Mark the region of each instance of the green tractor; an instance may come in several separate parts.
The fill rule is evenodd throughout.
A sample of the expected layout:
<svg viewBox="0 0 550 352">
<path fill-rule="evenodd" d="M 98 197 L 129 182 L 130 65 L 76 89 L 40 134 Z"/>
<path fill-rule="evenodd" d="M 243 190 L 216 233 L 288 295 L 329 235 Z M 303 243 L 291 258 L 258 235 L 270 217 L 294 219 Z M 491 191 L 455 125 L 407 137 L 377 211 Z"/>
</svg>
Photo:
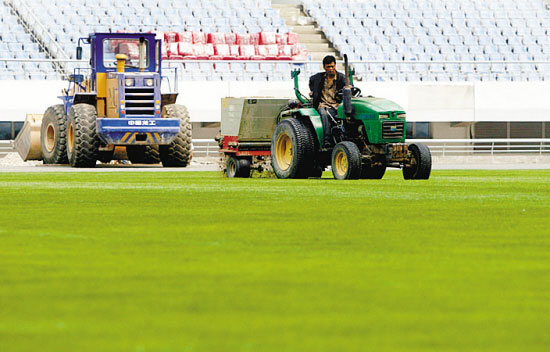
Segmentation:
<svg viewBox="0 0 550 352">
<path fill-rule="evenodd" d="M 406 128 L 406 114 L 403 108 L 390 100 L 372 97 L 362 97 L 360 89 L 353 86 L 346 55 L 344 55 L 347 87 L 342 90 L 342 102 L 337 110 L 337 116 L 332 129 L 333 147 L 323 148 L 324 135 L 321 117 L 310 100 L 300 93 L 298 82 L 299 69 L 292 72 L 297 100 L 290 101 L 278 115 L 277 122 L 271 141 L 271 164 L 277 178 L 297 178 L 320 177 L 326 166 L 331 165 L 333 174 L 336 179 L 382 179 L 387 167 L 401 168 L 405 179 L 428 179 L 431 171 L 431 153 L 427 146 L 419 143 L 405 144 Z"/>
</svg>

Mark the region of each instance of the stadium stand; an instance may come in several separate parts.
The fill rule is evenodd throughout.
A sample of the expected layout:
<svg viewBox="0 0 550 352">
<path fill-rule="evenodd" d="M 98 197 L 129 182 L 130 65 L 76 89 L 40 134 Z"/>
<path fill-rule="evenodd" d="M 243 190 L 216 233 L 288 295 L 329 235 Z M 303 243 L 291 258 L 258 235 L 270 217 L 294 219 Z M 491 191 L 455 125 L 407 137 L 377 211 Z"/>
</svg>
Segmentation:
<svg viewBox="0 0 550 352">
<path fill-rule="evenodd" d="M 391 61 L 404 62 L 400 65 L 376 63 L 355 65 L 356 72 L 368 80 L 448 81 L 481 80 L 513 81 L 520 80 L 550 80 L 550 65 L 541 63 L 550 61 L 550 43 L 549 39 L 550 13 L 542 0 L 526 1 L 504 0 L 458 0 L 379 0 L 363 1 L 341 0 L 336 3 L 328 0 L 304 0 L 303 4 L 309 15 L 314 17 L 326 36 L 340 52 L 348 53 L 350 60 L 365 61 Z M 533 65 L 502 64 L 477 64 L 476 61 L 532 61 Z M 433 61 L 433 64 L 413 64 L 419 61 L 426 62 Z M 454 62 L 449 64 L 440 62 Z"/>
<path fill-rule="evenodd" d="M 340 53 L 347 53 L 352 61 L 364 61 L 353 65 L 359 78 L 370 81 L 402 80 L 411 81 L 543 81 L 550 80 L 550 12 L 541 0 L 525 1 L 503 0 L 409 0 L 343 0 L 336 2 L 328 0 L 302 0 L 305 9 Z M 4 0 L 0 5 L 0 58 L 33 59 L 74 59 L 78 38 L 86 36 L 91 32 L 154 31 L 165 40 L 164 57 L 173 61 L 169 65 L 177 68 L 181 79 L 189 80 L 287 80 L 293 59 L 307 59 L 308 55 L 269 0 L 130 0 L 123 2 L 112 0 Z M 50 79 L 58 76 L 53 65 L 47 62 L 20 62 L 0 61 L 0 79 Z M 300 65 L 305 76 L 320 69 L 316 63 Z M 232 60 L 227 63 L 190 62 L 198 59 Z M 77 64 L 70 63 L 61 68 L 70 73 Z M 256 62 L 238 62 L 244 59 L 260 60 Z M 278 62 L 263 62 L 266 58 Z"/>
<path fill-rule="evenodd" d="M 11 9 L 3 3 L 0 3 L 0 58 L 25 60 L 30 59 L 46 59 L 47 57 L 43 49 L 31 36 L 19 22 L 17 18 Z M 51 63 L 45 62 L 5 61 L 0 61 L 0 80 L 25 79 L 57 79 L 57 76 Z"/>
<path fill-rule="evenodd" d="M 196 0 L 132 0 L 123 3 L 110 0 L 91 1 L 79 0 L 28 0 L 24 3 L 13 2 L 24 20 L 34 26 L 42 26 L 50 34 L 41 37 L 47 45 L 54 47 L 59 43 L 59 49 L 52 50 L 55 55 L 74 59 L 78 39 L 92 32 L 153 31 L 165 40 L 164 58 L 172 60 L 193 59 L 197 60 L 214 59 L 267 59 L 280 60 L 307 59 L 307 52 L 297 43 L 296 36 L 291 33 L 268 0 L 236 0 L 230 1 Z M 212 65 L 189 65 L 184 68 L 182 63 L 179 71 L 183 78 L 209 80 L 222 78 L 249 79 L 261 79 L 266 80 L 270 72 L 261 75 L 241 74 L 240 65 L 235 65 L 237 71 L 230 69 L 227 76 L 214 73 Z M 78 64 L 73 63 L 66 65 L 69 72 Z"/>
</svg>

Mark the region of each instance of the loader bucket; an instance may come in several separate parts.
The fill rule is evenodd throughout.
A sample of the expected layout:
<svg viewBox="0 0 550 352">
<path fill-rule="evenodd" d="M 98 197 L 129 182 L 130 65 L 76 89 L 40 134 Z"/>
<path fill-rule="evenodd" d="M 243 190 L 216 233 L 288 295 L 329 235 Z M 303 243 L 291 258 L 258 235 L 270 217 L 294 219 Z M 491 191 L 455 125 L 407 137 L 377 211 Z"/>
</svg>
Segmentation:
<svg viewBox="0 0 550 352">
<path fill-rule="evenodd" d="M 15 149 L 24 161 L 31 160 L 42 160 L 42 154 L 40 137 L 41 129 L 41 124 L 43 116 L 42 114 L 27 114 L 24 126 L 18 134 L 14 142 Z"/>
</svg>

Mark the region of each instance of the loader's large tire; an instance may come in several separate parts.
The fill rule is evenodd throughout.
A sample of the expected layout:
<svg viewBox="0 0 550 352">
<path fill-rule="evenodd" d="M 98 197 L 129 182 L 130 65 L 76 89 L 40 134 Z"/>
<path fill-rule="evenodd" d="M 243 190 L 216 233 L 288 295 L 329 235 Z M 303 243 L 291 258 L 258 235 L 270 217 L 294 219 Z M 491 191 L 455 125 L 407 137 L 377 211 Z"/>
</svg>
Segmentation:
<svg viewBox="0 0 550 352">
<path fill-rule="evenodd" d="M 67 155 L 71 166 L 76 167 L 95 167 L 98 157 L 100 141 L 96 129 L 96 125 L 97 113 L 96 109 L 93 105 L 85 104 L 74 104 L 69 111 L 68 122 Z"/>
<path fill-rule="evenodd" d="M 41 127 L 41 133 L 40 137 L 41 141 L 41 147 L 44 164 L 67 164 L 68 161 L 66 149 L 67 139 L 67 119 L 65 114 L 63 104 L 48 107 L 43 116 Z"/>
<path fill-rule="evenodd" d="M 168 145 L 162 145 L 159 147 L 160 159 L 164 167 L 184 167 L 188 165 L 192 157 L 192 128 L 188 111 L 185 106 L 174 104 L 164 105 L 162 112 L 162 117 L 167 118 L 176 118 L 180 119 L 180 131 L 172 142 Z"/>
<path fill-rule="evenodd" d="M 127 146 L 126 150 L 128 158 L 132 164 L 156 164 L 161 162 L 160 158 L 159 145 L 135 145 L 133 146 Z"/>
<path fill-rule="evenodd" d="M 418 143 L 409 145 L 408 148 L 411 153 L 413 160 L 411 167 L 403 167 L 403 173 L 404 179 L 429 179 L 432 163 L 430 150 L 427 146 L 423 144 Z"/>
<path fill-rule="evenodd" d="M 361 175 L 361 179 L 382 179 L 385 173 L 386 169 L 386 165 L 379 165 L 373 166 L 369 164 L 363 164 L 362 166 Z"/>
<path fill-rule="evenodd" d="M 349 141 L 345 141 L 337 144 L 334 148 L 332 154 L 332 171 L 335 178 L 340 180 L 347 179 L 358 179 L 361 175 L 361 152 L 355 143 Z"/>
<path fill-rule="evenodd" d="M 275 173 L 278 178 L 286 179 L 291 178 L 306 178 L 313 173 L 314 151 L 314 139 L 310 130 L 301 122 L 295 118 L 289 118 L 279 123 L 275 129 L 272 139 L 271 146 L 271 152 L 272 166 Z"/>
</svg>

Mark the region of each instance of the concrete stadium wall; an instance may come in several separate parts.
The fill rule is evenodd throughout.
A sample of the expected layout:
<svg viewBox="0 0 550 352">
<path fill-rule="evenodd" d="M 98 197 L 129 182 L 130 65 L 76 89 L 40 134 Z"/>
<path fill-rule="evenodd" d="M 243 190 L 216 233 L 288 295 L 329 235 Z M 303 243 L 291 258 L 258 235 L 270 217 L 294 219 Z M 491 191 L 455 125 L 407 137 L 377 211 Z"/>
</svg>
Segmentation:
<svg viewBox="0 0 550 352">
<path fill-rule="evenodd" d="M 364 94 L 391 99 L 404 107 L 409 121 L 442 122 L 519 121 L 550 121 L 550 82 L 469 82 L 437 84 L 433 83 L 403 82 L 356 82 L 356 86 L 360 87 Z M 243 97 L 249 96 L 289 98 L 293 97 L 291 80 L 287 82 L 216 82 L 180 81 L 178 103 L 186 105 L 189 109 L 193 122 L 214 122 L 220 120 L 220 101 L 224 96 Z M 67 88 L 68 83 L 64 81 L 0 81 L 0 121 L 24 121 L 26 113 L 43 113 L 48 106 L 60 103 L 57 97 L 63 88 Z M 302 81 L 301 86 L 302 93 L 308 94 L 307 81 Z"/>
</svg>

